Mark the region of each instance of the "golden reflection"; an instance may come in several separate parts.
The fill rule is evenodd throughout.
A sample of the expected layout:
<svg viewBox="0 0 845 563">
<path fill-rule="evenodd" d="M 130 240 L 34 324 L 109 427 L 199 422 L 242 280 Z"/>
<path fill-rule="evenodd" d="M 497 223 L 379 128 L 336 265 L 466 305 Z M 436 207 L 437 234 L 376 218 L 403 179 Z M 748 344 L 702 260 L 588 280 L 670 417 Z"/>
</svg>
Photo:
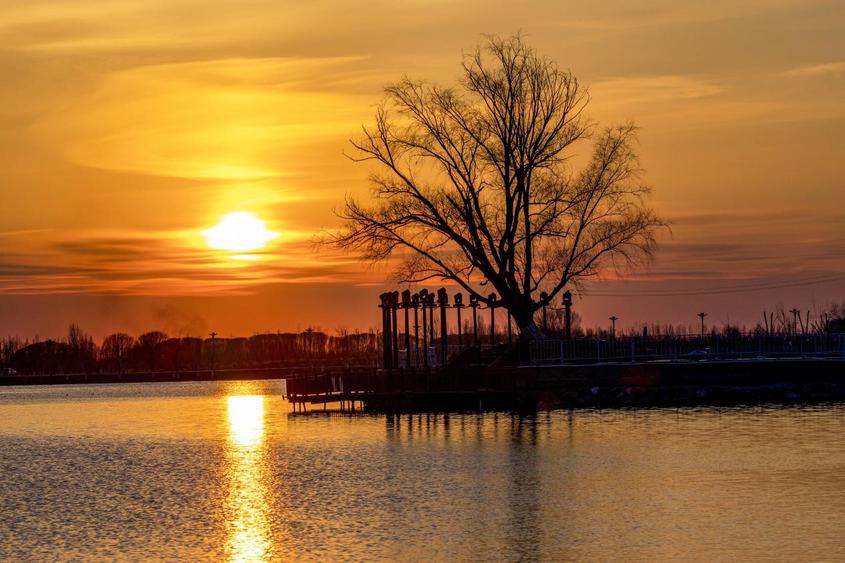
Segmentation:
<svg viewBox="0 0 845 563">
<path fill-rule="evenodd" d="M 264 447 L 264 414 L 265 398 L 261 396 L 229 396 L 228 402 L 229 442 L 229 471 L 230 481 L 227 501 L 228 531 L 227 549 L 230 562 L 268 561 L 272 557 L 269 524 L 267 490 L 263 473 Z"/>
</svg>

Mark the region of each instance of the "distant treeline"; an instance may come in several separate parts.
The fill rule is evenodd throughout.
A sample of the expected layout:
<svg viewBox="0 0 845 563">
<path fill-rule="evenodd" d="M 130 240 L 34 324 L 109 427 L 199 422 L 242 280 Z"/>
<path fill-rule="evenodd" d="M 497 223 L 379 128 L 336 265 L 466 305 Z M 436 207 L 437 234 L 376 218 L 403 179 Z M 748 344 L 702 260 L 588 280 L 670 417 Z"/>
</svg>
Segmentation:
<svg viewBox="0 0 845 563">
<path fill-rule="evenodd" d="M 295 333 L 271 333 L 231 338 L 170 337 L 161 331 L 147 332 L 135 337 L 125 333 L 107 335 L 99 345 L 76 324 L 71 324 L 66 337 L 58 340 L 23 340 L 17 337 L 0 338 L 0 369 L 25 374 L 118 373 L 268 368 L 308 365 L 351 364 L 360 365 L 377 363 L 381 356 L 382 337 L 380 331 L 356 332 L 339 330 L 333 335 L 313 329 Z M 845 333 L 845 304 L 834 304 L 824 310 L 810 311 L 787 310 L 782 306 L 763 313 L 761 322 L 750 328 L 727 324 L 720 326 L 708 323 L 705 333 L 734 340 L 782 335 Z M 647 337 L 655 340 L 700 335 L 700 327 L 653 323 L 633 323 L 611 335 L 610 326 L 584 329 L 576 312 L 572 319 L 572 336 L 576 339 Z M 563 339 L 563 311 L 550 309 L 547 313 L 545 332 L 550 339 Z M 469 345 L 474 341 L 471 321 L 464 319 L 462 328 L 463 338 L 459 342 L 454 325 L 449 328 L 448 343 Z M 496 319 L 495 341 L 502 342 L 517 338 L 515 327 L 509 336 L 504 316 Z M 486 315 L 479 315 L 477 326 L 479 344 L 490 343 L 490 324 Z M 400 348 L 404 347 L 405 335 L 401 331 L 398 340 Z M 434 332 L 439 345 L 439 326 Z M 422 326 L 418 333 L 422 345 Z M 414 336 L 411 322 L 412 343 Z"/>
<path fill-rule="evenodd" d="M 147 332 L 135 337 L 125 333 L 107 335 L 99 345 L 76 324 L 71 324 L 66 337 L 60 340 L 26 341 L 16 337 L 6 337 L 0 340 L 0 366 L 24 374 L 90 373 L 116 373 L 162 371 L 181 371 L 217 369 L 281 367 L 318 361 L 370 362 L 377 357 L 377 336 L 374 332 L 328 334 L 313 329 L 297 333 L 277 333 L 259 334 L 248 337 L 224 338 L 171 337 L 160 331 Z"/>
</svg>

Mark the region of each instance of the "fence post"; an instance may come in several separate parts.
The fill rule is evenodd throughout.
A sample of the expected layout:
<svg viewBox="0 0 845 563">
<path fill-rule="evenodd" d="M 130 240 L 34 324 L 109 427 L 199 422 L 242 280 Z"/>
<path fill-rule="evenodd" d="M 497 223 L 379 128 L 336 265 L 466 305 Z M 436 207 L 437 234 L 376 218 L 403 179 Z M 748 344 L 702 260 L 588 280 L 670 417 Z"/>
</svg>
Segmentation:
<svg viewBox="0 0 845 563">
<path fill-rule="evenodd" d="M 474 295 L 470 295 L 470 308 L 472 309 L 473 329 L 473 341 L 474 347 L 479 348 L 479 339 L 477 322 L 477 318 L 478 298 Z"/>
<path fill-rule="evenodd" d="M 572 296 L 571 292 L 567 290 L 563 295 L 563 301 L 565 313 L 565 337 L 567 340 L 571 339 L 571 314 Z"/>
<path fill-rule="evenodd" d="M 464 343 L 463 340 L 463 333 L 461 323 L 461 309 L 463 308 L 462 295 L 461 293 L 457 293 L 454 297 L 454 307 L 456 308 L 457 318 L 457 330 L 458 342 L 459 348 L 463 348 Z"/>
<path fill-rule="evenodd" d="M 392 368 L 399 368 L 399 329 L 397 320 L 399 303 L 399 295 L 398 291 L 394 291 L 390 295 L 391 325 L 392 323 L 392 360 L 391 364 Z"/>
<path fill-rule="evenodd" d="M 402 306 L 404 310 L 404 329 L 405 335 L 404 340 L 406 351 L 406 368 L 410 369 L 411 365 L 411 356 L 409 316 L 409 309 L 411 301 L 411 291 L 406 289 L 402 293 Z"/>
<path fill-rule="evenodd" d="M 495 312 L 496 300 L 497 296 L 494 292 L 489 295 L 491 316 L 490 337 L 490 342 L 491 346 L 495 346 Z"/>
<path fill-rule="evenodd" d="M 419 343 L 419 321 L 418 312 L 419 294 L 416 293 L 411 296 L 411 301 L 414 312 L 414 352 L 416 356 L 417 360 L 416 364 L 419 365 L 420 362 L 419 353 L 420 348 Z"/>
<path fill-rule="evenodd" d="M 447 329 L 447 325 L 446 308 L 448 304 L 448 295 L 445 288 L 440 288 L 437 293 L 437 297 L 440 310 L 440 320 L 441 356 L 440 361 L 441 367 L 445 366 L 447 357 L 448 334 Z"/>
<path fill-rule="evenodd" d="M 422 354 L 423 366 L 424 368 L 428 368 L 428 339 L 427 320 L 428 314 L 426 309 L 428 300 L 428 291 L 424 288 L 420 293 L 422 320 L 423 346 Z"/>
<path fill-rule="evenodd" d="M 436 307 L 435 302 L 435 294 L 430 292 L 428 295 L 429 315 L 430 315 L 429 322 L 430 342 L 430 346 L 434 347 L 435 338 L 434 315 L 434 311 Z"/>
<path fill-rule="evenodd" d="M 382 329 L 383 351 L 383 365 L 384 369 L 391 369 L 392 355 L 391 345 L 392 341 L 391 316 L 389 300 L 389 293 L 383 293 L 380 295 L 382 314 Z"/>
<path fill-rule="evenodd" d="M 630 341 L 631 361 L 631 362 L 635 362 L 635 341 L 633 337 L 632 337 Z"/>
<path fill-rule="evenodd" d="M 559 362 L 561 365 L 564 361 L 564 345 L 562 340 L 559 340 Z"/>
</svg>

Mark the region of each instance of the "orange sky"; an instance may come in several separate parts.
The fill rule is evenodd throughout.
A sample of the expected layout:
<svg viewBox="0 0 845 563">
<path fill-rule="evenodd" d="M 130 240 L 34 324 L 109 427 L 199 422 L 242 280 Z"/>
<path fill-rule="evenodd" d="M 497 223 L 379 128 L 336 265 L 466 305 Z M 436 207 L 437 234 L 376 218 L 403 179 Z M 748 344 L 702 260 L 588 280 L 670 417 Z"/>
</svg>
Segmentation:
<svg viewBox="0 0 845 563">
<path fill-rule="evenodd" d="M 103 0 L 0 2 L 0 334 L 59 336 L 73 319 L 98 336 L 110 331 L 164 328 L 174 334 L 209 331 L 233 335 L 306 326 L 365 328 L 376 322 L 375 300 L 387 274 L 366 268 L 351 257 L 312 247 L 313 234 L 336 225 L 332 213 L 346 194 L 366 194 L 367 170 L 342 156 L 348 140 L 371 118 L 383 85 L 406 74 L 450 84 L 458 76 L 461 50 L 474 47 L 481 33 L 510 33 L 520 28 L 533 45 L 590 84 L 592 118 L 606 124 L 634 118 L 641 127 L 641 151 L 657 209 L 673 222 L 673 235 L 664 239 L 654 264 L 628 281 L 595 283 L 593 293 L 642 293 L 758 286 L 762 283 L 835 278 L 827 283 L 755 292 L 667 297 L 586 297 L 577 304 L 590 325 L 617 313 L 623 326 L 647 319 L 695 324 L 695 312 L 707 309 L 713 322 L 755 322 L 764 306 L 806 307 L 845 298 L 845 103 L 845 4 L 837 0 L 691 1 L 526 2 L 373 1 L 366 3 L 261 1 Z M 253 261 L 207 247 L 201 233 L 230 211 L 252 211 L 278 234 Z"/>
</svg>

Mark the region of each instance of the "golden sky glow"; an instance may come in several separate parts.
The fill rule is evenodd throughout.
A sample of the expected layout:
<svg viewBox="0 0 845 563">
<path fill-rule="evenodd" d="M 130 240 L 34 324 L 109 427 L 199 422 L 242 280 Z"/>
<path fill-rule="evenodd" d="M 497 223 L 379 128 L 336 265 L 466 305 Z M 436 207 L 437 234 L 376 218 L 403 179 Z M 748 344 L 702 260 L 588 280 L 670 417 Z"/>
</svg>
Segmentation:
<svg viewBox="0 0 845 563">
<path fill-rule="evenodd" d="M 238 333 L 301 327 L 369 326 L 376 317 L 371 302 L 386 278 L 384 271 L 365 268 L 352 257 L 313 247 L 313 234 L 337 224 L 333 212 L 347 194 L 366 194 L 369 169 L 344 158 L 348 139 L 370 121 L 383 85 L 406 74 L 452 84 L 458 76 L 461 51 L 474 47 L 482 33 L 511 33 L 520 28 L 535 47 L 572 70 L 591 87 L 590 116 L 605 124 L 634 118 L 641 127 L 641 153 L 658 210 L 673 222 L 673 235 L 664 239 L 655 265 L 627 282 L 607 282 L 606 288 L 679 288 L 844 272 L 845 211 L 842 206 L 845 172 L 845 4 L 837 0 L 720 0 L 709 2 L 666 0 L 587 2 L 377 1 L 362 5 L 334 2 L 148 0 L 0 1 L 0 329 L 0 333 L 58 335 L 74 319 L 98 334 L 117 328 L 135 332 L 180 318 L 203 317 L 200 324 Z M 585 317 L 601 322 L 613 312 L 631 321 L 653 315 L 669 321 L 683 302 L 635 303 L 607 300 L 583 303 Z M 247 209 L 265 223 L 266 232 L 251 239 L 211 245 L 205 234 L 226 214 Z M 794 299 L 791 291 L 750 297 L 724 296 L 688 306 L 728 310 L 752 321 L 763 304 Z M 842 296 L 843 283 L 801 290 L 802 306 Z M 172 330 L 189 330 L 179 320 Z"/>
</svg>

